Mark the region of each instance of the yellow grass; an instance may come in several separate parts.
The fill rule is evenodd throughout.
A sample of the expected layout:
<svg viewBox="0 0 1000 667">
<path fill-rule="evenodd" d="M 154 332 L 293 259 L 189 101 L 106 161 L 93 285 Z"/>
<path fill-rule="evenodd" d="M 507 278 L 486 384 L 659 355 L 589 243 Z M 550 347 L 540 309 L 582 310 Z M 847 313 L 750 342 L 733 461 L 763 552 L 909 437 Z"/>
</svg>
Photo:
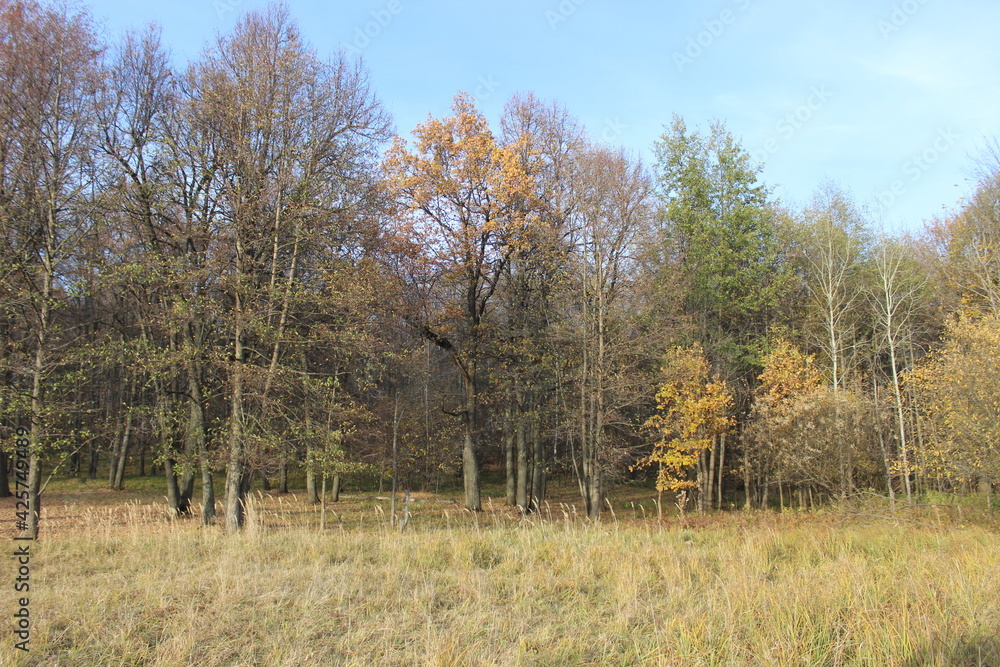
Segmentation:
<svg viewBox="0 0 1000 667">
<path fill-rule="evenodd" d="M 385 501 L 356 499 L 343 502 L 324 533 L 317 531 L 316 514 L 299 499 L 256 499 L 248 530 L 235 536 L 190 520 L 167 522 L 158 506 L 141 505 L 61 508 L 76 520 L 59 523 L 33 547 L 31 610 L 34 622 L 30 654 L 13 651 L 11 634 L 5 630 L 0 661 L 7 665 L 644 665 L 1000 665 L 1000 539 L 990 527 L 933 525 L 844 515 L 728 515 L 696 526 L 635 520 L 632 508 L 593 526 L 562 504 L 527 522 L 495 508 L 475 517 L 448 504 L 414 503 L 414 520 L 402 535 L 390 522 Z M 0 608 L 9 625 L 16 595 L 5 585 Z"/>
</svg>

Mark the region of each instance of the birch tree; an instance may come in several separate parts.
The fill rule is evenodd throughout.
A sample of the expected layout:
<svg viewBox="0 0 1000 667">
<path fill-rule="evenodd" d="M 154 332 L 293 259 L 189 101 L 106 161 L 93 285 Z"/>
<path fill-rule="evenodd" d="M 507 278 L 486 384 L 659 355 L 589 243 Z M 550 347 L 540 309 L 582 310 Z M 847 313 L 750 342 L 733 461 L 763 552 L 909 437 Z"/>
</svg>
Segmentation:
<svg viewBox="0 0 1000 667">
<path fill-rule="evenodd" d="M 803 280 L 812 316 L 812 341 L 827 364 L 832 390 L 836 394 L 844 388 L 846 379 L 858 362 L 858 318 L 865 294 L 863 270 L 867 241 L 862 215 L 847 195 L 831 184 L 822 189 L 805 215 L 799 258 L 803 272 Z M 838 447 L 838 462 L 841 498 L 845 497 L 850 487 L 851 464 L 848 442 L 840 436 Z"/>
<path fill-rule="evenodd" d="M 876 346 L 889 354 L 889 371 L 898 437 L 898 468 L 903 481 L 907 502 L 912 502 L 911 474 L 907 422 L 901 385 L 901 378 L 908 348 L 914 344 L 914 336 L 925 279 L 907 247 L 896 240 L 882 237 L 872 252 L 872 267 L 874 271 L 874 288 L 869 297 L 880 344 Z"/>
<path fill-rule="evenodd" d="M 729 388 L 718 376 L 712 377 L 709 363 L 699 344 L 688 348 L 675 347 L 666 354 L 663 364 L 664 381 L 656 393 L 657 413 L 647 420 L 647 426 L 657 429 L 661 435 L 652 452 L 641 464 L 658 466 L 657 487 L 658 491 L 671 491 L 686 499 L 687 490 L 697 490 L 697 506 L 700 514 L 710 507 L 712 500 L 711 467 L 705 463 L 706 454 L 712 450 L 714 440 L 727 432 L 735 424 L 730 414 L 733 398 Z M 696 478 L 690 479 L 693 471 Z"/>
</svg>

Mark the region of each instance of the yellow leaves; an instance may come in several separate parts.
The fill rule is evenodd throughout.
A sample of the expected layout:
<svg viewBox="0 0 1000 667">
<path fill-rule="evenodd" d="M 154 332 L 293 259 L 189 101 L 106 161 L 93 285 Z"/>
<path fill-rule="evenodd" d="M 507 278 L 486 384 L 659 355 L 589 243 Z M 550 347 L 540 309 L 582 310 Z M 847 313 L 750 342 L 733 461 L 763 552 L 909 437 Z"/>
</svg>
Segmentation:
<svg viewBox="0 0 1000 667">
<path fill-rule="evenodd" d="M 836 390 L 825 384 L 812 356 L 805 355 L 791 343 L 781 340 L 765 358 L 751 420 L 744 431 L 745 463 L 760 478 L 824 485 L 831 489 L 840 483 L 839 459 L 848 451 L 856 470 L 874 462 L 864 447 L 870 428 L 870 405 L 862 394 L 842 388 Z"/>
<path fill-rule="evenodd" d="M 781 340 L 764 359 L 764 370 L 759 377 L 761 384 L 757 392 L 758 409 L 766 409 L 775 406 L 789 397 L 807 394 L 817 389 L 822 383 L 822 376 L 814 363 L 814 357 L 804 355 L 788 341 Z"/>
<path fill-rule="evenodd" d="M 451 244 L 453 252 L 467 255 L 482 240 L 517 227 L 533 199 L 534 184 L 518 153 L 518 145 L 507 147 L 499 145 L 490 130 L 487 122 L 468 95 L 461 93 L 455 98 L 450 118 L 429 119 L 414 130 L 414 150 L 409 152 L 404 141 L 397 138 L 387 154 L 384 165 L 394 196 L 407 208 L 432 225 L 428 233 L 444 237 L 445 244 Z"/>
<path fill-rule="evenodd" d="M 920 453 L 920 464 L 926 470 L 943 476 L 960 479 L 974 474 L 985 473 L 994 478 L 1000 474 L 1000 459 L 994 445 L 1000 435 L 1000 321 L 995 315 L 976 318 L 963 316 L 949 323 L 941 347 L 927 356 L 910 372 L 905 375 L 904 382 L 916 392 L 918 408 L 930 434 L 924 451 Z"/>
<path fill-rule="evenodd" d="M 657 393 L 656 397 L 659 414 L 650 417 L 646 425 L 658 429 L 663 435 L 648 458 L 641 465 L 659 464 L 657 486 L 658 490 L 677 491 L 695 486 L 695 482 L 687 479 L 689 470 L 696 464 L 703 451 L 711 448 L 713 439 L 731 428 L 733 421 L 729 414 L 733 399 L 726 383 L 710 376 L 710 366 L 701 347 L 697 345 L 688 348 L 676 347 L 667 353 L 663 370 L 666 380 Z"/>
<path fill-rule="evenodd" d="M 808 413 L 816 402 L 816 394 L 822 386 L 822 375 L 816 366 L 812 355 L 806 356 L 796 346 L 785 340 L 779 340 L 772 351 L 764 357 L 764 368 L 759 378 L 760 382 L 755 395 L 754 415 L 763 426 L 762 430 L 772 434 L 775 438 L 780 435 L 780 430 L 794 421 L 804 413 Z M 807 422 L 801 426 L 810 427 Z"/>
</svg>

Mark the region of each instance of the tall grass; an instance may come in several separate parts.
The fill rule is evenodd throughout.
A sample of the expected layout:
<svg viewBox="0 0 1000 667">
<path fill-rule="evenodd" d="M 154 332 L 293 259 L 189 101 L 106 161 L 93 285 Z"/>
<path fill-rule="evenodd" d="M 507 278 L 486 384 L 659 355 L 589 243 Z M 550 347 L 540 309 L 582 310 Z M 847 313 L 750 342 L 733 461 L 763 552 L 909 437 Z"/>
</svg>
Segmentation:
<svg viewBox="0 0 1000 667">
<path fill-rule="evenodd" d="M 321 534 L 310 519 L 298 527 L 268 528 L 278 517 L 293 525 L 293 509 L 253 506 L 246 532 L 236 536 L 189 521 L 168 522 L 154 511 L 135 506 L 84 513 L 73 528 L 57 532 L 35 545 L 31 607 L 34 620 L 31 654 L 16 653 L 9 638 L 0 649 L 3 664 L 24 665 L 645 665 L 1000 665 L 1000 539 L 986 527 L 939 527 L 864 519 L 736 517 L 698 528 L 667 527 L 651 522 L 588 524 L 563 506 L 529 521 L 513 521 L 496 511 L 477 516 L 445 507 L 438 522 L 417 522 L 401 534 L 383 514 L 358 500 L 353 509 L 360 520 L 346 523 L 328 519 L 329 530 Z"/>
</svg>

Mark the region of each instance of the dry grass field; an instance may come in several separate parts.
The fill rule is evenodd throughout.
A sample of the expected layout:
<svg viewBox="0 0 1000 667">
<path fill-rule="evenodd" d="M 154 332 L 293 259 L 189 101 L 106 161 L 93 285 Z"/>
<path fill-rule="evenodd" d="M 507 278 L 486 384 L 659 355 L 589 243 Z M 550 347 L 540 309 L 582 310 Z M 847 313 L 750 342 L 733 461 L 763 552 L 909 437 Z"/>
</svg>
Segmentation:
<svg viewBox="0 0 1000 667">
<path fill-rule="evenodd" d="M 125 503 L 121 494 L 63 488 L 49 493 L 42 539 L 32 547 L 30 653 L 14 650 L 11 632 L 5 629 L 0 658 L 2 665 L 102 666 L 107 665 L 498 665 L 1000 665 L 1000 538 L 995 520 L 976 509 L 926 507 L 890 515 L 884 508 L 750 514 L 739 512 L 658 521 L 647 493 L 619 494 L 600 525 L 582 519 L 570 493 L 527 520 L 493 503 L 476 516 L 438 498 L 417 497 L 405 532 L 392 524 L 388 501 L 355 495 L 330 506 L 326 530 L 320 533 L 318 512 L 299 497 L 256 494 L 247 529 L 239 536 L 200 526 L 197 517 L 169 522 L 155 496 L 139 493 Z M 0 597 L 2 615 L 10 626 L 16 597 L 9 583 Z M 4 518 L 13 517 L 13 504 L 0 502 Z M 17 565 L 9 558 L 7 580 L 13 581 Z"/>
</svg>

